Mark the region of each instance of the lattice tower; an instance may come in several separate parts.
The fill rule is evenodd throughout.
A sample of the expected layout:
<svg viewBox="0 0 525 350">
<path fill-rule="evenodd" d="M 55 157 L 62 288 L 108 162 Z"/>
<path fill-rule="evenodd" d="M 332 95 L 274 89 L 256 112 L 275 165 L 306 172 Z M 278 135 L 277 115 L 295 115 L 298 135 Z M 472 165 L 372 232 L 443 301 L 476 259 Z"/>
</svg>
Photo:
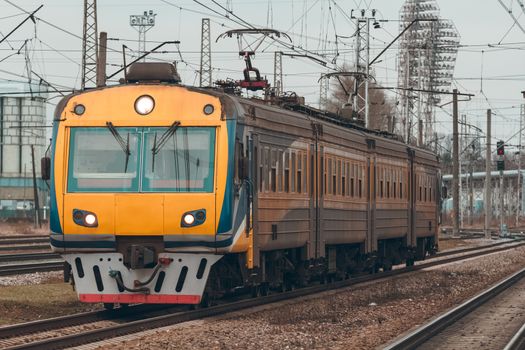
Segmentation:
<svg viewBox="0 0 525 350">
<path fill-rule="evenodd" d="M 210 22 L 210 18 L 202 18 L 201 37 L 201 51 L 200 74 L 200 87 L 208 87 L 212 86 L 212 77 L 211 54 L 211 41 Z"/>
<path fill-rule="evenodd" d="M 82 56 L 82 72 L 81 89 L 96 87 L 96 73 L 98 50 L 97 18 L 96 0 L 84 0 L 84 10 L 83 33 Z"/>
<path fill-rule="evenodd" d="M 435 106 L 441 102 L 440 92 L 448 91 L 451 84 L 460 38 L 458 33 L 452 21 L 441 19 L 438 6 L 436 0 L 406 0 L 400 11 L 400 31 L 407 27 L 414 19 L 419 19 L 401 36 L 399 44 L 398 67 L 398 88 L 400 88 L 398 111 L 402 124 L 398 130 L 408 143 L 413 136 L 415 126 L 423 123 L 421 130 L 422 135 L 418 135 L 418 144 L 423 145 L 428 145 L 433 141 L 435 118 Z"/>
<path fill-rule="evenodd" d="M 276 96 L 280 96 L 283 92 L 283 82 L 282 61 L 282 52 L 275 52 L 274 55 L 274 89 Z"/>
</svg>

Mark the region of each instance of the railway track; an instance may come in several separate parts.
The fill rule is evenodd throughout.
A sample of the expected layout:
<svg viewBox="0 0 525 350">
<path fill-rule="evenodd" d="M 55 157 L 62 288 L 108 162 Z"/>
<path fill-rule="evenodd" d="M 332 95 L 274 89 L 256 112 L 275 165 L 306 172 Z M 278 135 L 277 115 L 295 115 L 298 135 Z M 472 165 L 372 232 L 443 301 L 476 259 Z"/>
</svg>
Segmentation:
<svg viewBox="0 0 525 350">
<path fill-rule="evenodd" d="M 444 257 L 421 263 L 415 266 L 390 271 L 380 274 L 362 276 L 327 284 L 322 284 L 257 298 L 250 298 L 228 302 L 224 301 L 213 307 L 194 310 L 184 310 L 178 309 L 167 314 L 153 316 L 148 310 L 149 306 L 141 305 L 117 310 L 113 312 L 103 311 L 62 317 L 58 319 L 43 320 L 0 328 L 0 348 L 11 349 L 52 349 L 76 346 L 156 328 L 179 323 L 228 313 L 248 308 L 346 287 L 374 280 L 386 279 L 395 276 L 414 271 L 493 253 L 525 245 L 525 241 L 513 245 L 481 251 L 472 252 L 459 256 Z"/>
<path fill-rule="evenodd" d="M 4 276 L 37 272 L 58 271 L 63 269 L 64 265 L 62 261 L 54 261 L 61 258 L 58 253 L 33 253 L 31 254 L 0 254 L 0 264 L 9 262 L 12 264 L 6 265 L 0 265 L 0 276 Z M 525 241 L 525 238 L 511 241 L 499 242 L 492 244 L 483 246 L 466 248 L 442 252 L 435 255 L 431 258 L 440 258 L 445 256 L 461 254 L 471 252 L 487 250 L 495 247 L 515 244 L 520 241 Z M 27 261 L 29 260 L 33 261 L 38 260 L 46 260 L 48 261 L 30 263 L 14 264 L 11 262 L 23 261 Z"/>
<path fill-rule="evenodd" d="M 8 262 L 29 261 L 42 260 L 59 259 L 60 257 L 59 253 L 47 252 L 42 253 L 33 253 L 11 254 L 0 254 L 0 263 Z"/>
<path fill-rule="evenodd" d="M 0 251 L 25 251 L 46 250 L 50 250 L 49 239 L 49 235 L 19 235 L 17 236 L 0 236 Z"/>
<path fill-rule="evenodd" d="M 522 302 L 525 292 L 525 269 L 522 269 L 494 286 L 472 298 L 464 303 L 411 332 L 383 349 L 389 350 L 428 349 L 455 349 L 459 348 L 486 349 L 503 349 L 508 342 L 511 349 L 523 349 L 520 344 L 520 340 L 523 341 L 523 331 L 516 333 L 525 320 L 524 309 Z M 509 341 L 514 334 L 518 335 L 510 343 Z"/>
<path fill-rule="evenodd" d="M 525 349 L 525 322 L 522 327 L 517 331 L 511 339 L 506 345 L 504 349 L 505 350 L 520 350 Z"/>
<path fill-rule="evenodd" d="M 43 272 L 56 271 L 63 270 L 64 266 L 64 261 L 48 261 L 44 262 L 20 264 L 0 265 L 0 276 L 5 276 L 25 274 L 39 272 Z"/>
</svg>

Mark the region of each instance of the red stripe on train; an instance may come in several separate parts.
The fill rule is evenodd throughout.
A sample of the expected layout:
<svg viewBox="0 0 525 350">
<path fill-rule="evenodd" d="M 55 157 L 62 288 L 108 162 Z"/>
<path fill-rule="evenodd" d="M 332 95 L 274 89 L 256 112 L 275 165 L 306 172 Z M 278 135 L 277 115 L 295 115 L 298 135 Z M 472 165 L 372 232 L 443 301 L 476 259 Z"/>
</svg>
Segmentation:
<svg viewBox="0 0 525 350">
<path fill-rule="evenodd" d="M 79 297 L 80 301 L 92 303 L 100 302 L 105 303 L 154 303 L 163 304 L 161 303 L 170 304 L 198 304 L 201 300 L 201 295 L 155 295 L 133 294 L 80 294 Z"/>
</svg>

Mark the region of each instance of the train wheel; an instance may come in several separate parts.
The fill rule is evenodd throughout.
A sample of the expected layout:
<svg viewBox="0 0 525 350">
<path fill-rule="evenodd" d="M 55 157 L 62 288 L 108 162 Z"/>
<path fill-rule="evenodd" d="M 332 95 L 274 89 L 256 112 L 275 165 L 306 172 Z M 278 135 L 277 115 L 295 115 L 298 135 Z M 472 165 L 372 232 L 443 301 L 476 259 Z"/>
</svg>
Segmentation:
<svg viewBox="0 0 525 350">
<path fill-rule="evenodd" d="M 260 287 L 260 292 L 261 296 L 267 296 L 269 293 L 269 287 L 267 283 L 263 283 Z"/>
<path fill-rule="evenodd" d="M 414 258 L 407 258 L 406 261 L 406 267 L 414 266 Z"/>
<path fill-rule="evenodd" d="M 113 303 L 104 303 L 103 305 L 106 310 L 113 310 L 115 308 L 115 304 Z"/>
<path fill-rule="evenodd" d="M 261 285 L 256 285 L 251 287 L 251 296 L 254 298 L 260 297 L 262 295 L 261 290 L 262 289 Z"/>
</svg>

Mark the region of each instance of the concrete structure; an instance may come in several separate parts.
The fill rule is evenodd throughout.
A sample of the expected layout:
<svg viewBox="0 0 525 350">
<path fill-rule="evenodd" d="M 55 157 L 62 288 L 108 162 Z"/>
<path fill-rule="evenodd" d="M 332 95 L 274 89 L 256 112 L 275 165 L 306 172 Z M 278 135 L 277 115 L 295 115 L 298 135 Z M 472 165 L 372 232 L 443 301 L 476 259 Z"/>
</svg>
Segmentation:
<svg viewBox="0 0 525 350">
<path fill-rule="evenodd" d="M 525 191 L 524 182 L 525 170 L 507 170 L 503 172 L 503 188 L 500 187 L 500 171 L 491 171 L 492 205 L 492 217 L 494 222 L 498 221 L 502 208 L 506 222 L 511 226 L 515 226 L 518 218 L 525 218 Z M 460 174 L 460 218 L 462 226 L 473 221 L 483 218 L 485 177 L 485 172 L 474 172 L 471 174 Z M 442 180 L 450 197 L 444 201 L 442 211 L 446 215 L 451 213 L 453 199 L 451 198 L 452 190 L 452 175 L 443 175 Z M 503 194 L 503 209 L 500 203 L 500 195 Z M 520 174 L 522 179 L 518 182 L 519 176 Z"/>
<path fill-rule="evenodd" d="M 32 176 L 33 167 L 31 153 L 31 146 L 34 146 L 38 190 L 41 205 L 47 205 L 47 187 L 40 177 L 40 159 L 44 154 L 49 143 L 47 135 L 46 110 L 47 85 L 5 82 L 0 84 L 0 217 L 31 217 L 35 214 L 32 212 L 34 200 Z"/>
</svg>

